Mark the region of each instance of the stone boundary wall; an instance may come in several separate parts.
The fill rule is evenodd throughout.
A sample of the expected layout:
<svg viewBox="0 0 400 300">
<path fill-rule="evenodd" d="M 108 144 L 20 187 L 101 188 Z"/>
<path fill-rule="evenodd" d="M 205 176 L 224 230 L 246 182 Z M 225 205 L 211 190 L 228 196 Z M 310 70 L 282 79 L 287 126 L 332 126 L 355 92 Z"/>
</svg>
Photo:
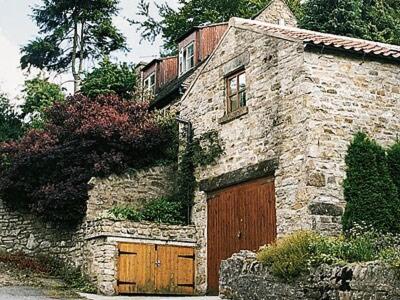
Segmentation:
<svg viewBox="0 0 400 300">
<path fill-rule="evenodd" d="M 158 166 L 143 170 L 136 171 L 132 171 L 123 175 L 119 176 L 114 175 L 104 179 L 94 178 L 89 182 L 93 187 L 89 192 L 89 198 L 87 206 L 87 219 L 92 220 L 105 213 L 107 210 L 116 205 L 124 205 L 128 204 L 134 206 L 140 207 L 144 204 L 146 200 L 167 196 L 172 193 L 174 176 L 177 166 L 169 165 L 167 166 Z"/>
<path fill-rule="evenodd" d="M 272 275 L 266 267 L 256 260 L 255 253 L 248 251 L 241 252 L 222 262 L 220 280 L 220 297 L 224 299 L 267 300 L 283 299 L 288 300 L 349 300 L 353 299 L 362 300 L 400 300 L 400 279 L 393 269 L 379 262 L 372 262 L 360 264 L 351 264 L 339 267 L 324 265 L 312 271 L 311 275 L 301 277 L 291 283 L 283 282 Z"/>
<path fill-rule="evenodd" d="M 14 253 L 21 252 L 32 255 L 37 254 L 42 254 L 55 256 L 73 263 L 76 265 L 83 265 L 83 254 L 82 250 L 84 230 L 84 225 L 72 232 L 67 232 L 55 229 L 49 224 L 44 223 L 40 221 L 34 216 L 11 211 L 7 208 L 4 202 L 0 198 L 0 250 Z"/>
</svg>

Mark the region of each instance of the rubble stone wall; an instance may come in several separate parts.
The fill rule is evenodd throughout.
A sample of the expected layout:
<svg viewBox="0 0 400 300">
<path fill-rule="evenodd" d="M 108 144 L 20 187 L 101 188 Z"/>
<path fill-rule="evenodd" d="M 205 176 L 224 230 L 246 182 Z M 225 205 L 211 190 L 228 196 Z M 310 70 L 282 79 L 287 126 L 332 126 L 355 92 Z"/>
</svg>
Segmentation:
<svg viewBox="0 0 400 300">
<path fill-rule="evenodd" d="M 366 300 L 393 300 L 400 299 L 400 280 L 396 272 L 380 262 L 373 262 L 358 264 L 351 264 L 344 266 L 332 266 L 324 265 L 312 270 L 309 275 L 304 275 L 290 282 L 286 282 L 273 276 L 267 268 L 256 260 L 255 253 L 244 250 L 221 263 L 220 294 L 221 299 L 244 300 L 274 300 L 278 299 L 293 300 L 347 300 L 351 299 Z"/>
</svg>

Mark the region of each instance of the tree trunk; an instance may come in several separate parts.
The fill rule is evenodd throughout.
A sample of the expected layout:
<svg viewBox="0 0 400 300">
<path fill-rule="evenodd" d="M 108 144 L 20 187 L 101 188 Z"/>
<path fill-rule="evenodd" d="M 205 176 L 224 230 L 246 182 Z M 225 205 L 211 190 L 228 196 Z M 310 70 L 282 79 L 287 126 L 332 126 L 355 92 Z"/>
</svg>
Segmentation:
<svg viewBox="0 0 400 300">
<path fill-rule="evenodd" d="M 85 39 L 84 35 L 85 29 L 85 21 L 83 20 L 81 24 L 80 43 L 80 54 L 78 72 L 79 76 L 79 80 L 77 89 L 78 91 L 80 90 L 81 80 L 81 75 L 83 72 L 84 53 L 85 43 Z"/>
<path fill-rule="evenodd" d="M 72 59 L 72 72 L 74 80 L 74 94 L 76 94 L 79 89 L 80 76 L 76 69 L 77 50 L 78 44 L 78 22 L 75 14 L 74 19 L 74 33 L 73 40 Z"/>
</svg>

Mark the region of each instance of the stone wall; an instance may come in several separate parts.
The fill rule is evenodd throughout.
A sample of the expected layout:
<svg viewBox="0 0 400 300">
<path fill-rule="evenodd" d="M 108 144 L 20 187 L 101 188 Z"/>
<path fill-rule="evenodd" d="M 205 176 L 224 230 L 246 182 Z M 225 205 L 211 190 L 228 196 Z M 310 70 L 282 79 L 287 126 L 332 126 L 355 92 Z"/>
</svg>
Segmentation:
<svg viewBox="0 0 400 300">
<path fill-rule="evenodd" d="M 89 220 L 94 219 L 108 211 L 112 207 L 116 205 L 129 205 L 140 208 L 147 200 L 167 196 L 171 194 L 174 186 L 173 181 L 176 168 L 172 165 L 167 166 L 159 166 L 144 170 L 136 171 L 132 171 L 121 176 L 111 176 L 105 179 L 94 178 L 89 182 L 94 186 L 89 192 L 89 199 L 87 205 L 87 217 Z"/>
<path fill-rule="evenodd" d="M 297 27 L 297 20 L 293 13 L 284 1 L 285 0 L 272 0 L 270 4 L 258 15 L 254 19 L 256 20 L 269 23 L 285 25 L 295 27 Z M 282 19 L 284 20 L 284 24 L 280 23 Z"/>
<path fill-rule="evenodd" d="M 46 254 L 55 256 L 69 261 L 77 265 L 83 265 L 83 254 L 82 250 L 84 230 L 84 226 L 72 231 L 57 230 L 50 225 L 39 221 L 35 216 L 24 214 L 9 210 L 0 198 L 0 250 L 10 252 L 21 252 L 33 255 L 36 254 Z"/>
<path fill-rule="evenodd" d="M 322 232 L 333 232 L 340 229 L 339 223 L 341 212 L 345 206 L 342 183 L 345 177 L 345 158 L 348 146 L 355 133 L 362 130 L 385 147 L 397 141 L 400 130 L 400 65 L 389 61 L 369 58 L 364 58 L 360 55 L 345 54 L 338 52 L 323 51 L 312 48 L 305 52 L 305 71 L 307 79 L 303 86 L 308 95 L 307 102 L 307 107 L 310 111 L 310 117 L 306 125 L 308 133 L 304 164 L 308 176 L 307 180 L 303 183 L 302 192 L 309 201 L 308 208 L 313 216 L 312 229 Z"/>
<path fill-rule="evenodd" d="M 374 262 L 359 264 L 350 264 L 342 267 L 322 266 L 311 271 L 310 275 L 305 275 L 289 283 L 276 278 L 269 271 L 266 267 L 256 260 L 254 252 L 242 251 L 221 263 L 220 290 L 220 295 L 222 299 L 249 300 L 274 300 L 278 299 L 293 300 L 348 300 L 352 299 L 363 300 L 400 300 L 400 280 L 396 272 L 382 263 Z"/>
</svg>

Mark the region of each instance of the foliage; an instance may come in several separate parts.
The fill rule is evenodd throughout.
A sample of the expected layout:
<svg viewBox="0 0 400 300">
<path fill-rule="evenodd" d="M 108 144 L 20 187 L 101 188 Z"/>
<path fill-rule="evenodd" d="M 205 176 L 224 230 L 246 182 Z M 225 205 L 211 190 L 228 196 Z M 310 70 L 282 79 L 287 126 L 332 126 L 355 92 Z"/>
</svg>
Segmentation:
<svg viewBox="0 0 400 300">
<path fill-rule="evenodd" d="M 335 265 L 342 265 L 355 262 L 365 262 L 379 260 L 389 264 L 395 270 L 400 271 L 400 235 L 384 234 L 369 227 L 365 227 L 358 225 L 351 230 L 347 236 L 332 237 L 328 237 L 307 231 L 300 231 L 279 240 L 274 244 L 265 247 L 260 250 L 257 255 L 258 260 L 270 267 L 272 273 L 276 276 L 285 280 L 290 280 L 308 272 L 311 267 L 317 267 L 322 264 Z"/>
<path fill-rule="evenodd" d="M 400 199 L 400 143 L 398 140 L 395 144 L 390 147 L 387 151 L 387 155 L 388 165 L 391 177 L 393 181 L 397 188 L 398 193 Z"/>
<path fill-rule="evenodd" d="M 149 200 L 141 209 L 129 206 L 119 206 L 113 207 L 110 211 L 110 213 L 119 219 L 125 219 L 130 220 L 136 222 L 145 221 L 175 225 L 184 223 L 184 219 L 181 213 L 182 209 L 180 203 L 175 201 L 171 198 L 157 198 Z"/>
<path fill-rule="evenodd" d="M 210 131 L 205 133 L 198 138 L 190 140 L 186 145 L 180 156 L 177 179 L 176 182 L 175 193 L 173 197 L 177 202 L 182 203 L 182 215 L 186 215 L 186 221 L 190 223 L 190 210 L 193 204 L 194 196 L 196 185 L 195 171 L 196 167 L 202 166 L 203 167 L 214 163 L 224 152 L 222 147 L 220 144 L 220 140 L 217 131 Z"/>
<path fill-rule="evenodd" d="M 39 28 L 39 37 L 31 41 L 21 49 L 23 55 L 21 58 L 21 66 L 24 70 L 32 66 L 44 70 L 63 72 L 70 68 L 74 77 L 75 85 L 75 91 L 78 90 L 83 69 L 84 61 L 88 59 L 95 60 L 107 55 L 113 51 L 126 48 L 125 38 L 122 34 L 113 24 L 113 17 L 117 15 L 119 10 L 118 5 L 120 0 L 43 0 L 43 5 L 34 7 L 33 12 L 33 18 Z"/>
<path fill-rule="evenodd" d="M 157 36 L 161 35 L 165 42 L 164 47 L 167 51 L 176 51 L 176 40 L 191 29 L 196 26 L 212 23 L 226 22 L 232 17 L 237 17 L 250 18 L 264 8 L 271 0 L 240 0 L 236 1 L 216 0 L 201 0 L 197 1 L 191 0 L 179 0 L 178 5 L 179 9 L 176 12 L 168 3 L 156 4 L 158 12 L 161 18 L 155 18 L 150 15 L 150 2 L 143 0 L 139 1 L 139 16 L 143 17 L 142 21 L 131 21 L 132 24 L 139 25 L 143 39 L 153 42 Z M 297 13 L 301 13 L 301 1 L 297 0 L 288 0 L 288 5 Z"/>
<path fill-rule="evenodd" d="M 80 221 L 86 210 L 86 202 L 88 197 L 89 181 L 93 176 L 99 177 L 123 173 L 129 168 L 141 168 L 168 157 L 171 139 L 168 129 L 164 131 L 155 114 L 148 111 L 148 103 L 127 101 L 115 96 L 100 96 L 92 100 L 80 94 L 69 98 L 65 103 L 56 103 L 46 112 L 47 120 L 42 130 L 30 130 L 19 142 L 11 142 L 1 145 L 0 194 L 9 206 L 33 212 L 60 225 L 75 224 Z"/>
<path fill-rule="evenodd" d="M 92 98 L 100 95 L 111 94 L 115 94 L 125 99 L 133 99 L 137 80 L 134 67 L 125 63 L 118 64 L 116 63 L 112 63 L 108 58 L 100 63 L 99 67 L 86 74 L 81 87 L 81 92 L 85 95 Z"/>
<path fill-rule="evenodd" d="M 60 259 L 55 257 L 44 256 L 40 256 L 36 259 L 44 266 L 47 266 L 48 270 L 47 273 L 52 276 L 62 279 L 66 284 L 69 288 L 85 293 L 96 293 L 97 291 L 96 287 L 92 284 L 88 276 L 83 272 L 81 268 L 73 266 Z"/>
<path fill-rule="evenodd" d="M 396 0 L 307 0 L 303 6 L 304 13 L 300 21 L 300 26 L 307 29 L 366 39 L 396 44 L 400 44 L 400 3 Z"/>
<path fill-rule="evenodd" d="M 60 102 L 64 101 L 65 97 L 61 89 L 57 84 L 51 83 L 46 79 L 42 79 L 39 77 L 30 80 L 26 80 L 23 91 L 24 95 L 25 102 L 22 106 L 22 113 L 23 117 L 29 116 L 30 120 L 30 127 L 37 128 L 42 128 L 45 118 L 45 111 L 50 107 L 56 102 Z"/>
<path fill-rule="evenodd" d="M 316 235 L 310 232 L 304 231 L 300 231 L 279 240 L 274 244 L 263 248 L 258 252 L 257 259 L 270 267 L 273 274 L 283 279 L 288 280 L 298 276 L 306 271 L 308 267 L 308 262 L 310 258 L 310 250 L 312 241 L 316 238 Z"/>
<path fill-rule="evenodd" d="M 342 222 L 345 231 L 351 229 L 356 224 L 363 224 L 370 225 L 379 231 L 396 233 L 400 232 L 400 202 L 396 187 L 390 175 L 385 150 L 375 142 L 371 140 L 363 133 L 357 133 L 349 147 L 345 160 L 347 168 L 344 183 L 344 195 L 347 203 Z"/>
<path fill-rule="evenodd" d="M 23 124 L 20 117 L 17 113 L 14 107 L 11 105 L 10 101 L 5 94 L 0 94 L 0 142 L 11 140 L 15 140 L 19 138 L 23 133 Z"/>
<path fill-rule="evenodd" d="M 57 258 L 42 255 L 36 256 L 28 256 L 21 252 L 15 253 L 11 253 L 0 251 L 0 262 L 22 271 L 45 274 L 56 277 L 63 280 L 67 285 L 70 288 L 83 292 L 92 293 L 97 291 L 86 275 L 78 268 L 72 266 Z"/>
<path fill-rule="evenodd" d="M 193 161 L 195 165 L 202 166 L 206 166 L 214 163 L 217 158 L 221 156 L 224 152 L 219 140 L 218 132 L 214 130 L 204 133 L 200 138 L 194 140 L 192 145 L 193 157 Z"/>
</svg>

